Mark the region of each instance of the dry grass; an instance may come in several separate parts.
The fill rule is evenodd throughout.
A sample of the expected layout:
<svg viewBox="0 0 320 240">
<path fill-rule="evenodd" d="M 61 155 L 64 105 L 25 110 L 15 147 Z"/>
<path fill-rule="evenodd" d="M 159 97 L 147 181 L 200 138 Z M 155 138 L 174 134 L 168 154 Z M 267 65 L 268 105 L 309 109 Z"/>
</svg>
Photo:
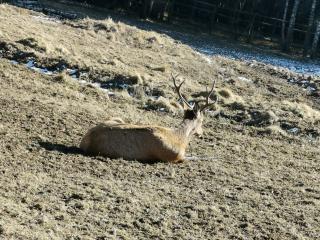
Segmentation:
<svg viewBox="0 0 320 240">
<path fill-rule="evenodd" d="M 161 96 L 159 98 L 155 100 L 153 99 L 148 99 L 147 104 L 147 108 L 153 110 L 158 110 L 162 111 L 175 113 L 177 110 L 183 108 L 180 106 L 179 108 L 179 104 L 174 103 L 176 102 L 171 102 L 167 99 Z"/>
<path fill-rule="evenodd" d="M 231 104 L 236 105 L 245 105 L 243 98 L 239 96 L 234 94 L 231 89 L 225 88 L 221 88 L 223 89 L 217 89 L 217 93 L 220 97 L 221 101 L 222 104 L 229 105 Z"/>
<path fill-rule="evenodd" d="M 283 102 L 283 109 L 287 111 L 291 111 L 294 114 L 303 119 L 312 123 L 319 123 L 320 119 L 320 111 L 314 109 L 308 105 L 304 103 L 292 102 L 286 100 L 284 101 Z"/>
<path fill-rule="evenodd" d="M 290 85 L 279 76 L 259 68 L 251 67 L 244 63 L 214 56 L 209 61 L 188 47 L 158 33 L 143 31 L 109 19 L 98 21 L 88 19 L 64 22 L 44 20 L 36 13 L 2 4 L 0 8 L 0 36 L 9 57 L 17 51 L 32 52 L 34 59 L 46 66 L 62 62 L 88 73 L 84 79 L 92 83 L 80 84 L 65 74 L 50 76 L 42 75 L 26 68 L 23 64 L 14 65 L 5 59 L 0 59 L 0 239 L 224 239 L 319 239 L 319 161 L 319 102 L 296 86 Z M 83 135 L 90 127 L 115 117 L 131 123 L 154 124 L 170 127 L 176 127 L 181 122 L 181 115 L 173 112 L 180 108 L 170 80 L 171 72 L 179 74 L 186 82 L 182 90 L 186 96 L 204 97 L 204 88 L 212 83 L 212 78 L 218 79 L 217 91 L 221 98 L 217 107 L 221 110 L 218 116 L 207 114 L 204 124 L 204 136 L 200 139 L 193 139 L 188 152 L 192 157 L 183 164 L 175 165 L 162 164 L 146 165 L 134 161 L 85 156 L 77 148 Z M 111 81 L 128 82 L 129 90 L 111 89 L 116 94 L 108 96 L 107 92 L 92 86 L 93 82 L 106 83 Z M 156 97 L 168 111 L 150 110 L 144 106 L 150 96 Z M 296 128 L 300 130 L 296 135 L 289 131 Z M 243 77 L 252 81 L 243 81 L 238 78 Z"/>
</svg>

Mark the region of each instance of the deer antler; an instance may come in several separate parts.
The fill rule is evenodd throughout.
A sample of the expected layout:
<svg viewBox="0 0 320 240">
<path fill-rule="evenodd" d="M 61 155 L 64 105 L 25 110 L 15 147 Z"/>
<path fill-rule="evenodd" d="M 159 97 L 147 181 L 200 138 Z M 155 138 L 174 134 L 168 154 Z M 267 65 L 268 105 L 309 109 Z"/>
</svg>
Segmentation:
<svg viewBox="0 0 320 240">
<path fill-rule="evenodd" d="M 185 80 L 181 82 L 179 86 L 177 86 L 176 81 L 176 77 L 177 79 L 178 75 L 174 76 L 175 75 L 171 74 L 173 81 L 175 89 L 180 99 L 191 109 L 192 109 L 195 107 L 188 103 L 188 102 L 182 95 L 180 92 L 180 89 L 183 84 L 185 81 Z"/>
<path fill-rule="evenodd" d="M 205 100 L 199 100 L 195 102 L 196 103 L 194 104 L 200 108 L 201 113 L 203 111 L 214 104 L 218 101 L 218 95 L 215 95 L 215 101 L 211 102 L 210 99 L 211 99 L 211 95 L 213 94 L 216 83 L 215 79 L 213 82 L 213 84 L 211 89 L 208 93 L 208 91 L 206 86 L 206 91 L 208 94 L 207 95 Z M 199 105 L 200 102 L 205 102 L 205 104 L 203 106 L 199 107 Z"/>
</svg>

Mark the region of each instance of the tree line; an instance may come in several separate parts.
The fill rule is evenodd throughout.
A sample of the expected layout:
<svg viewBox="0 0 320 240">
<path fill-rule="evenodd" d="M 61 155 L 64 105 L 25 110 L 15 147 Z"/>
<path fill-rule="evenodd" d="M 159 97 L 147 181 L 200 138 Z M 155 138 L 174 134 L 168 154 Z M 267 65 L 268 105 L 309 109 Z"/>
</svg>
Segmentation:
<svg viewBox="0 0 320 240">
<path fill-rule="evenodd" d="M 148 18 L 160 21 L 182 23 L 213 32 L 218 31 L 229 33 L 236 39 L 242 38 L 249 43 L 256 39 L 277 42 L 284 52 L 300 51 L 303 56 L 315 57 L 319 51 L 320 29 L 320 0 L 111 0 L 107 1 L 103 0 L 78 0 L 89 4 L 111 8 L 128 10 L 137 14 L 142 18 Z"/>
</svg>

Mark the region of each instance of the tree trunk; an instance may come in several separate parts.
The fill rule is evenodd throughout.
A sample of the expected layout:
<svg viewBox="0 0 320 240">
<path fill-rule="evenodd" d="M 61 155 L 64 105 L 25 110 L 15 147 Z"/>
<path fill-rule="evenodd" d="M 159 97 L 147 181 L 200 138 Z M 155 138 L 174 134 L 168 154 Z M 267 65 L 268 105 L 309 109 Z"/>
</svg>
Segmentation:
<svg viewBox="0 0 320 240">
<path fill-rule="evenodd" d="M 281 44 L 283 49 L 285 44 L 286 38 L 285 33 L 286 25 L 286 21 L 288 12 L 289 0 L 286 0 L 284 11 L 282 22 L 281 38 Z"/>
<path fill-rule="evenodd" d="M 318 19 L 316 23 L 317 26 L 313 42 L 311 50 L 311 57 L 313 58 L 315 57 L 317 53 L 317 49 L 320 37 L 320 19 Z"/>
<path fill-rule="evenodd" d="M 240 2 L 240 0 L 237 0 L 233 7 L 233 11 L 232 20 L 231 19 L 232 23 L 232 26 L 234 33 L 235 31 L 236 26 L 235 26 L 237 15 L 238 6 Z"/>
<path fill-rule="evenodd" d="M 282 22 L 283 21 L 279 22 L 276 20 L 274 20 L 271 32 L 271 42 L 274 42 L 275 38 L 277 38 L 277 34 L 276 33 L 279 28 L 281 32 L 281 26 Z M 275 14 L 276 19 L 280 19 L 282 15 L 282 12 L 281 5 L 280 1 L 276 1 L 276 3 L 273 11 L 277 13 L 276 16 Z"/>
<path fill-rule="evenodd" d="M 196 2 L 197 1 L 193 0 L 192 3 L 191 15 L 189 16 L 191 16 L 191 20 L 194 21 L 195 20 L 196 6 Z"/>
<path fill-rule="evenodd" d="M 309 50 L 311 37 L 312 29 L 314 23 L 315 11 L 317 3 L 317 0 L 313 0 L 311 8 L 311 10 L 309 18 L 308 27 L 304 43 L 304 47 L 303 56 L 307 56 Z"/>
<path fill-rule="evenodd" d="M 239 25 L 240 15 L 242 10 L 245 3 L 243 3 L 242 2 L 241 0 L 238 0 L 235 5 L 234 9 L 233 24 L 234 38 L 236 41 L 239 37 Z M 246 1 L 247 0 L 244 0 L 244 2 Z"/>
<path fill-rule="evenodd" d="M 251 17 L 248 30 L 247 38 L 247 42 L 250 43 L 252 40 L 254 28 L 254 25 L 257 13 L 256 12 L 255 13 L 258 2 L 257 0 L 254 0 L 253 5 L 252 5 L 250 13 Z"/>
<path fill-rule="evenodd" d="M 295 24 L 297 13 L 299 5 L 299 4 L 301 0 L 295 0 L 294 5 L 291 16 L 288 28 L 287 36 L 285 42 L 283 50 L 287 52 L 289 51 L 293 40 L 293 32 Z"/>
<path fill-rule="evenodd" d="M 250 22 L 250 23 L 247 36 L 247 42 L 250 43 L 252 42 L 254 29 L 254 23 L 256 18 L 256 14 L 254 14 L 251 19 Z"/>
<path fill-rule="evenodd" d="M 216 5 L 215 4 L 210 14 L 210 19 L 209 24 L 210 22 L 209 27 L 211 32 L 212 32 L 216 23 L 216 17 L 218 9 L 218 6 Z"/>
<path fill-rule="evenodd" d="M 145 19 L 151 16 L 149 15 L 151 14 L 154 2 L 154 0 L 143 0 L 142 3 L 143 1 L 142 5 L 141 18 Z"/>
<path fill-rule="evenodd" d="M 158 2 L 160 2 L 160 4 L 158 16 L 158 20 L 163 21 L 165 20 L 165 13 L 167 12 L 168 8 L 168 4 L 169 0 L 163 0 Z"/>
<path fill-rule="evenodd" d="M 169 0 L 168 7 L 168 16 L 167 20 L 170 24 L 171 23 L 174 15 L 174 10 L 175 0 L 171 0 L 171 1 Z"/>
</svg>

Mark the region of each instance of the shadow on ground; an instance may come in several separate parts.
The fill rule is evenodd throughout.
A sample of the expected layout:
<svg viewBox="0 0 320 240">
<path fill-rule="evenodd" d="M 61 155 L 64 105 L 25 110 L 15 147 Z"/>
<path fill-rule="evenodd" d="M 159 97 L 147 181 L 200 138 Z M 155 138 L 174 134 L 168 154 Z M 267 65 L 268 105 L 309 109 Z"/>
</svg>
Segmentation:
<svg viewBox="0 0 320 240">
<path fill-rule="evenodd" d="M 69 146 L 62 144 L 47 142 L 46 142 L 40 141 L 42 142 L 38 142 L 40 146 L 48 151 L 52 151 L 59 152 L 64 154 L 73 155 L 82 155 L 90 157 L 92 157 L 97 160 L 100 161 L 105 162 L 109 159 L 110 160 L 119 160 L 117 159 L 111 159 L 106 157 L 93 155 L 92 154 L 88 154 L 83 151 L 78 147 L 74 146 Z M 152 165 L 160 162 L 160 161 L 155 159 L 153 160 L 146 161 L 134 160 L 128 160 L 124 159 L 122 160 L 129 161 L 135 161 L 139 162 L 143 164 L 148 164 Z"/>
<path fill-rule="evenodd" d="M 48 151 L 57 151 L 66 154 L 84 154 L 84 153 L 79 147 L 73 146 L 67 146 L 63 144 L 54 143 L 48 142 L 39 142 L 39 144 L 40 146 Z"/>
</svg>

